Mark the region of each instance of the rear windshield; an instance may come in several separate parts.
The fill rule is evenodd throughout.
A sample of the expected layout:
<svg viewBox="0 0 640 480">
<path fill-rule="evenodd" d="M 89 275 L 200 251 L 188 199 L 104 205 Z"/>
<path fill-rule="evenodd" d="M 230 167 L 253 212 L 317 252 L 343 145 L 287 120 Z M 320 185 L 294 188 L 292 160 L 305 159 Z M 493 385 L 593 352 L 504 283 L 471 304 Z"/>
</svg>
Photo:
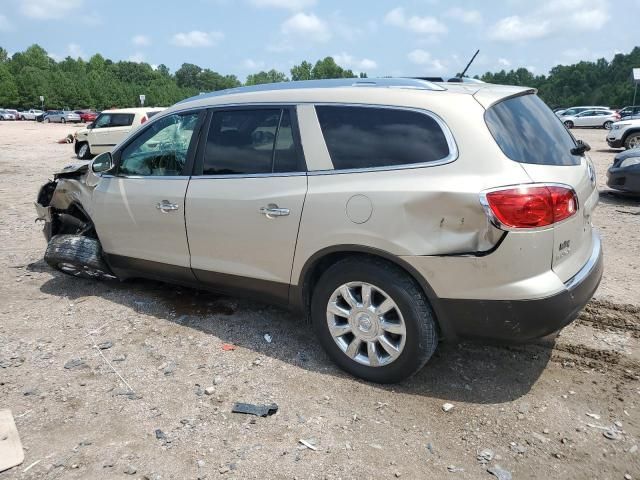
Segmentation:
<svg viewBox="0 0 640 480">
<path fill-rule="evenodd" d="M 504 100 L 489 108 L 485 114 L 485 120 L 492 135 L 499 146 L 506 156 L 515 161 L 522 163 L 548 165 L 579 165 L 582 157 L 571 154 L 570 150 L 576 146 L 575 140 L 557 117 L 537 95 L 529 94 Z"/>
</svg>

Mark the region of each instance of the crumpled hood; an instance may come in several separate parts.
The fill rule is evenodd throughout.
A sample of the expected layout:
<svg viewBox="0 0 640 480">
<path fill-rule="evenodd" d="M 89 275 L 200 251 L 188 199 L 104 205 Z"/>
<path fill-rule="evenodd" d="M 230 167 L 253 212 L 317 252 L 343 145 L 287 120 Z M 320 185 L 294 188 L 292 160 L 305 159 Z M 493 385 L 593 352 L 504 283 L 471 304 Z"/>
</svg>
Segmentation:
<svg viewBox="0 0 640 480">
<path fill-rule="evenodd" d="M 81 174 L 87 171 L 89 165 L 90 165 L 91 161 L 81 161 L 79 162 L 75 162 L 65 166 L 61 170 L 54 172 L 54 177 L 67 176 L 71 174 Z"/>
</svg>

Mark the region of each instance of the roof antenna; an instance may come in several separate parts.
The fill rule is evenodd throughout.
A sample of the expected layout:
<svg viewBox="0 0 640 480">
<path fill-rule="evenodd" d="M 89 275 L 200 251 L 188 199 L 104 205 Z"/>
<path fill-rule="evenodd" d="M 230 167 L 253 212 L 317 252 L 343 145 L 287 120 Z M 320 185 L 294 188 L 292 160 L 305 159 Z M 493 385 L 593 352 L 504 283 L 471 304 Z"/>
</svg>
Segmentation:
<svg viewBox="0 0 640 480">
<path fill-rule="evenodd" d="M 466 66 L 464 70 L 458 76 L 458 78 L 462 79 L 474 60 L 479 53 L 481 51 L 478 49 L 473 56 Z"/>
</svg>

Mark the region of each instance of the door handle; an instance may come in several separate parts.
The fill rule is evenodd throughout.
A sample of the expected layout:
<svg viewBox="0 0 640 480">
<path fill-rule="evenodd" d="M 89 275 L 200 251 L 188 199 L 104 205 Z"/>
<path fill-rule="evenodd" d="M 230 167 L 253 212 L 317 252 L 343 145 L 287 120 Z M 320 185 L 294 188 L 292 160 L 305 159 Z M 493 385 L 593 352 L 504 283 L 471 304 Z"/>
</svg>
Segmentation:
<svg viewBox="0 0 640 480">
<path fill-rule="evenodd" d="M 259 212 L 267 217 L 267 218 L 272 219 L 278 217 L 287 216 L 290 214 L 290 210 L 287 208 L 280 208 L 275 204 L 270 204 L 266 207 L 261 207 Z"/>
<path fill-rule="evenodd" d="M 172 203 L 167 200 L 162 200 L 162 201 L 157 204 L 156 203 L 156 208 L 162 212 L 162 213 L 166 213 L 180 209 L 178 204 Z"/>
</svg>

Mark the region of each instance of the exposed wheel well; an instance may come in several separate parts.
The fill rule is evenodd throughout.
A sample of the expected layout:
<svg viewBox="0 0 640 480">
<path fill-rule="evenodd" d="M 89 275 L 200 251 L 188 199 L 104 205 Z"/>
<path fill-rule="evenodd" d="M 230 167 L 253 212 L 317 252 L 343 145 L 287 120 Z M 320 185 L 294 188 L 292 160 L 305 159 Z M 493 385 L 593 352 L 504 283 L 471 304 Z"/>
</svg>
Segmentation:
<svg viewBox="0 0 640 480">
<path fill-rule="evenodd" d="M 438 333 L 442 337 L 455 337 L 454 333 L 447 328 L 443 320 L 436 295 L 424 278 L 409 265 L 400 259 L 391 255 L 371 249 L 371 251 L 359 250 L 335 250 L 324 253 L 320 252 L 310 259 L 303 269 L 300 280 L 301 290 L 301 301 L 304 312 L 308 315 L 311 303 L 312 294 L 315 286 L 324 272 L 335 263 L 346 258 L 358 257 L 364 259 L 380 261 L 390 264 L 402 271 L 414 281 L 426 296 L 434 312 Z"/>
<path fill-rule="evenodd" d="M 626 132 L 625 133 L 622 138 L 622 139 L 623 144 L 630 135 L 640 133 L 640 128 L 633 128 L 635 129 L 630 129 Z"/>
</svg>

